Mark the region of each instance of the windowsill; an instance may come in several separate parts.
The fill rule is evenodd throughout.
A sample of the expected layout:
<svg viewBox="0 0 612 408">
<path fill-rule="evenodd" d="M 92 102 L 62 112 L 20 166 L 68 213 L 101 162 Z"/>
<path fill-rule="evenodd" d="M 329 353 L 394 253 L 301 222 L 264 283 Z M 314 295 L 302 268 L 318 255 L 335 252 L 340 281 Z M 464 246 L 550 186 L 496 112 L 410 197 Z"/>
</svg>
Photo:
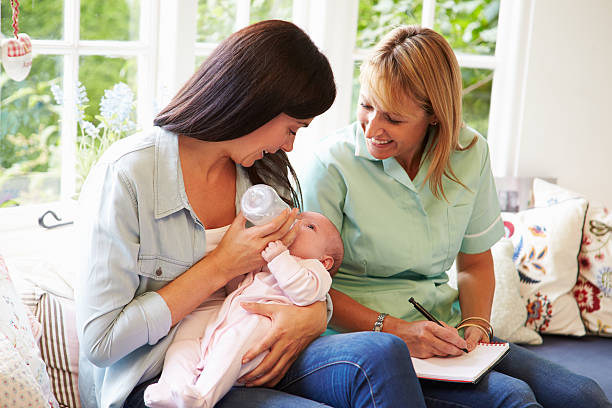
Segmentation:
<svg viewBox="0 0 612 408">
<path fill-rule="evenodd" d="M 0 249 L 4 234 L 16 231 L 27 230 L 33 231 L 42 230 L 44 229 L 38 224 L 38 220 L 47 210 L 51 210 L 63 220 L 57 222 L 52 215 L 46 215 L 45 222 L 49 225 L 54 225 L 61 222 L 72 221 L 76 212 L 76 208 L 77 202 L 73 200 L 59 201 L 41 204 L 37 204 L 18 206 L 14 207 L 0 208 Z"/>
<path fill-rule="evenodd" d="M 35 282 L 44 289 L 63 297 L 72 297 L 72 289 L 76 274 L 76 268 L 75 263 L 78 255 L 75 251 L 75 232 L 74 223 L 49 229 L 45 229 L 38 224 L 38 218 L 48 210 L 54 211 L 62 220 L 57 222 L 50 213 L 44 218 L 47 225 L 73 220 L 76 214 L 76 200 L 41 204 L 4 208 L 0 209 L 0 254 L 5 260 L 12 277 L 17 280 L 24 279 Z"/>
</svg>

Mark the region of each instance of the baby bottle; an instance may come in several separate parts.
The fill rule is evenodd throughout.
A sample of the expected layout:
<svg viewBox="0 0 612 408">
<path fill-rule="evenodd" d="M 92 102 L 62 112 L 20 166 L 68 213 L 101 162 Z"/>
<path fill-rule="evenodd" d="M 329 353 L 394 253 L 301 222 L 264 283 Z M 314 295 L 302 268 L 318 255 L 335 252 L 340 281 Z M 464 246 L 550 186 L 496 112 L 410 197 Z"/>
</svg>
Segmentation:
<svg viewBox="0 0 612 408">
<path fill-rule="evenodd" d="M 248 188 L 242 197 L 241 202 L 241 207 L 244 214 L 248 221 L 255 225 L 260 225 L 269 222 L 278 215 L 285 209 L 291 208 L 281 199 L 273 188 L 264 184 L 257 184 Z"/>
</svg>

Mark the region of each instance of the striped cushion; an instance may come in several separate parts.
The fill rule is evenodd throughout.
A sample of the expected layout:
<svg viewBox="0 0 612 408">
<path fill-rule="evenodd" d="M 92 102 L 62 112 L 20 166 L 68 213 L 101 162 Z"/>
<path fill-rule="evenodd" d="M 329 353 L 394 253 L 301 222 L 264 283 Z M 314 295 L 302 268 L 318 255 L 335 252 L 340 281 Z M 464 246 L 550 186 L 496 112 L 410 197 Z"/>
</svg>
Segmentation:
<svg viewBox="0 0 612 408">
<path fill-rule="evenodd" d="M 58 404 L 53 396 L 45 363 L 41 357 L 37 345 L 37 341 L 32 332 L 31 321 L 26 308 L 20 299 L 1 255 L 0 257 L 0 406 L 13 408 L 28 407 L 58 407 Z"/>
<path fill-rule="evenodd" d="M 76 321 L 74 301 L 66 298 L 60 297 L 34 286 L 30 291 L 21 294 L 22 301 L 32 309 L 35 315 L 42 325 L 42 335 L 40 341 L 41 354 L 47 365 L 47 369 L 51 382 L 52 390 L 62 408 L 81 408 L 78 389 L 78 341 L 76 333 Z"/>
</svg>

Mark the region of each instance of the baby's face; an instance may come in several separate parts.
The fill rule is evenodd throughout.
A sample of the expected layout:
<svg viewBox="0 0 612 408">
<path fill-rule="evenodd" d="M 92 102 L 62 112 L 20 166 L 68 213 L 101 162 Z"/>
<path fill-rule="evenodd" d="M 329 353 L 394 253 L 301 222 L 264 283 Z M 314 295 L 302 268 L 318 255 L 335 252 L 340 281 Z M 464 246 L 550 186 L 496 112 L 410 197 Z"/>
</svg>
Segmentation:
<svg viewBox="0 0 612 408">
<path fill-rule="evenodd" d="M 290 253 L 295 256 L 302 258 L 320 259 L 327 254 L 325 253 L 328 246 L 328 240 L 332 237 L 335 232 L 335 228 L 329 219 L 319 213 L 313 212 L 303 212 L 296 217 L 300 222 L 295 224 L 298 229 L 296 239 L 289 247 Z"/>
</svg>

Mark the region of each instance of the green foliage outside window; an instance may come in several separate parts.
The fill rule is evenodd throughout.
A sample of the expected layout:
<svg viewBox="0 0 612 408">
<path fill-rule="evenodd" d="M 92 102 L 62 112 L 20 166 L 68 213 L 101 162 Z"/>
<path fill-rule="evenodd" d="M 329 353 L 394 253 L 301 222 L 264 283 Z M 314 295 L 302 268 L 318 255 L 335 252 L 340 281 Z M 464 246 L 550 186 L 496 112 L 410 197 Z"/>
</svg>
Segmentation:
<svg viewBox="0 0 612 408">
<path fill-rule="evenodd" d="M 19 26 L 20 32 L 25 32 L 33 39 L 58 40 L 63 39 L 64 33 L 63 26 L 64 0 L 46 0 L 42 1 L 21 1 L 19 7 Z M 9 0 L 0 0 L 0 12 L 1 16 L 0 23 L 2 33 L 6 36 L 10 36 L 13 32 L 12 23 L 12 11 Z"/>
<path fill-rule="evenodd" d="M 140 0 L 80 0 L 80 39 L 88 40 L 137 41 L 139 37 Z"/>
<path fill-rule="evenodd" d="M 233 0 L 199 0 L 198 5 L 197 32 L 196 41 L 201 42 L 207 42 L 214 43 L 219 42 L 231 34 L 234 30 L 236 14 L 236 2 Z"/>
<path fill-rule="evenodd" d="M 236 0 L 198 0 L 197 35 L 196 41 L 200 42 L 217 43 L 221 41 L 232 33 L 236 28 L 236 17 L 237 9 Z M 293 0 L 250 0 L 250 8 L 249 23 L 253 23 L 267 19 L 276 19 L 291 20 L 293 4 Z"/>
<path fill-rule="evenodd" d="M 280 19 L 290 21 L 292 16 L 293 0 L 251 0 L 250 17 L 250 23 L 254 23 L 262 20 L 271 19 Z"/>
<path fill-rule="evenodd" d="M 388 32 L 394 27 L 401 25 L 420 24 L 422 13 L 422 1 L 418 0 L 359 0 L 357 42 L 356 47 L 359 49 L 367 49 L 372 47 Z"/>
<path fill-rule="evenodd" d="M 437 8 L 434 29 L 444 35 L 454 50 L 466 53 L 473 53 L 487 55 L 494 55 L 497 35 L 497 24 L 499 9 L 499 0 L 449 0 L 439 2 Z"/>
<path fill-rule="evenodd" d="M 62 72 L 62 58 L 55 56 L 39 56 L 34 58 L 31 72 L 23 82 L 16 82 L 8 78 L 4 70 L 0 74 L 0 205 L 6 201 L 19 203 L 55 200 L 59 198 L 60 156 L 59 151 L 60 129 L 60 109 L 53 105 L 53 99 L 50 90 L 52 84 L 58 82 L 57 78 Z"/>
</svg>

